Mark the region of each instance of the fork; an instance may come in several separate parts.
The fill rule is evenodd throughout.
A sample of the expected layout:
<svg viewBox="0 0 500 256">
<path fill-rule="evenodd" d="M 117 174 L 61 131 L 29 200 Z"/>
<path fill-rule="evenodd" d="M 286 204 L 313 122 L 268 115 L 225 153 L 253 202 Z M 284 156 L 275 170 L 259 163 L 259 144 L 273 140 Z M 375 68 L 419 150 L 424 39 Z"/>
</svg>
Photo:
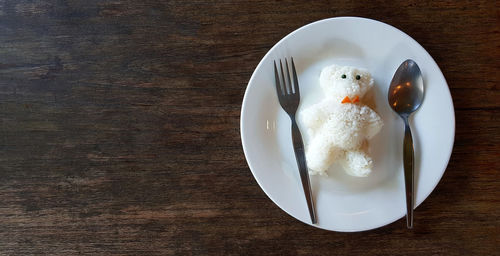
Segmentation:
<svg viewBox="0 0 500 256">
<path fill-rule="evenodd" d="M 292 139 L 295 156 L 299 171 L 302 185 L 312 224 L 317 223 L 310 183 L 304 150 L 304 146 L 301 134 L 296 122 L 295 116 L 300 102 L 300 94 L 298 80 L 294 63 L 293 58 L 291 58 L 291 63 L 293 78 L 293 83 L 292 83 L 287 59 L 285 58 L 286 73 L 287 73 L 286 80 L 281 59 L 280 60 L 281 82 L 280 77 L 276 64 L 274 60 L 274 68 L 276 83 L 276 90 L 280 105 L 289 116 L 291 120 L 291 127 Z"/>
</svg>

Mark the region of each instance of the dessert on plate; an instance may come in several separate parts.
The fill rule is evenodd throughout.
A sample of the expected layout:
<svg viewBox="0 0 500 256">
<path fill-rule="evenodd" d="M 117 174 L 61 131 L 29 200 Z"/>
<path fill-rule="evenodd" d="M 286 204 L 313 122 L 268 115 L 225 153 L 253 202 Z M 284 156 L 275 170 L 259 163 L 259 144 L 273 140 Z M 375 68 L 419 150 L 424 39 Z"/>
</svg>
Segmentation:
<svg viewBox="0 0 500 256">
<path fill-rule="evenodd" d="M 320 102 L 300 112 L 299 117 L 305 127 L 309 136 L 306 146 L 306 159 L 310 174 L 326 175 L 326 170 L 335 162 L 342 165 L 347 174 L 358 177 L 366 177 L 372 172 L 373 161 L 368 152 L 368 140 L 380 131 L 383 125 L 383 121 L 377 113 L 369 107 L 363 104 L 363 97 L 373 86 L 374 82 L 369 72 L 365 70 L 347 66 L 332 65 L 325 67 L 322 71 L 319 79 L 325 98 Z"/>
</svg>

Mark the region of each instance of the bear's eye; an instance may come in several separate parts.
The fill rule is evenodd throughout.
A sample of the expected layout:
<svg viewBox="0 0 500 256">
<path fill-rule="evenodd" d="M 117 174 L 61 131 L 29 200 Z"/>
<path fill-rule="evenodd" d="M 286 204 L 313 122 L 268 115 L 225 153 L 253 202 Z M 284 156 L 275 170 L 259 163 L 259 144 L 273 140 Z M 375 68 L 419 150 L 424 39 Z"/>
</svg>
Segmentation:
<svg viewBox="0 0 500 256">
<path fill-rule="evenodd" d="M 347 78 L 346 77 L 346 75 L 344 74 L 340 77 L 343 79 Z"/>
<path fill-rule="evenodd" d="M 355 79 L 356 77 L 356 80 L 360 80 L 361 76 L 360 78 L 360 75 L 356 75 Z"/>
</svg>

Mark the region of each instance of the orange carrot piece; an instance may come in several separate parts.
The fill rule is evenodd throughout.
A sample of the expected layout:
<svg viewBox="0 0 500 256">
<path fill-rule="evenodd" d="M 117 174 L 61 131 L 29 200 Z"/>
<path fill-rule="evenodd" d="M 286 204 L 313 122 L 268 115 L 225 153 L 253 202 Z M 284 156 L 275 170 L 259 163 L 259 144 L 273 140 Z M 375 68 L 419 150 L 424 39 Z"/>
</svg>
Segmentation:
<svg viewBox="0 0 500 256">
<path fill-rule="evenodd" d="M 357 94 L 352 101 L 352 103 L 360 102 L 359 101 L 359 97 Z"/>
<path fill-rule="evenodd" d="M 351 101 L 349 97 L 347 96 L 341 101 L 342 105 L 344 103 L 351 103 Z"/>
</svg>

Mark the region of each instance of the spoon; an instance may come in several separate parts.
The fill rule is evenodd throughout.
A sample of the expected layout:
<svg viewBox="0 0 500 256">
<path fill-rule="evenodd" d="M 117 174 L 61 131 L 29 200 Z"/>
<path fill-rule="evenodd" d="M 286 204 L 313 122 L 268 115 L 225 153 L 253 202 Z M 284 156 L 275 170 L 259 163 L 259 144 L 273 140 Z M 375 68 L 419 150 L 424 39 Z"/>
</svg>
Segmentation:
<svg viewBox="0 0 500 256">
<path fill-rule="evenodd" d="M 414 190 L 414 154 L 413 141 L 408 119 L 411 114 L 419 108 L 423 100 L 424 90 L 422 75 L 418 66 L 413 60 L 409 59 L 401 64 L 395 73 L 390 85 L 388 93 L 388 101 L 393 110 L 402 118 L 405 124 L 405 131 L 403 147 L 403 156 L 406 198 L 407 218 L 407 226 L 410 230 L 413 226 L 413 212 Z"/>
</svg>

